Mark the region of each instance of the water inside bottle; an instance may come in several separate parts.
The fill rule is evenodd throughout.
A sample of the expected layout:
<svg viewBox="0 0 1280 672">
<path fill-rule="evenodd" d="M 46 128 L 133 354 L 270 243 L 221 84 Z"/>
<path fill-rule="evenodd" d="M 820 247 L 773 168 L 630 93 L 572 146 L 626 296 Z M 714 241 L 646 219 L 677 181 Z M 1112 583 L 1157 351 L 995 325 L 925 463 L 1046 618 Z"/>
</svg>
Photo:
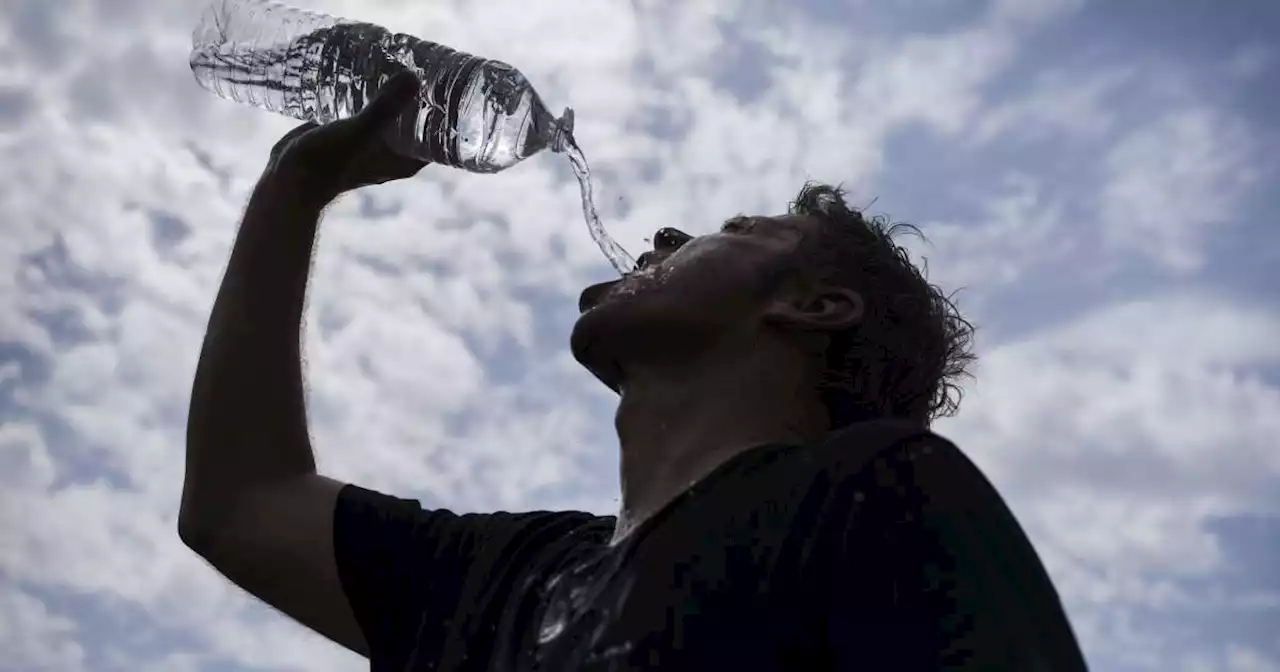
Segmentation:
<svg viewBox="0 0 1280 672">
<path fill-rule="evenodd" d="M 198 82 L 216 95 L 321 124 L 356 115 L 386 78 L 405 67 L 414 68 L 424 83 L 419 113 L 404 119 L 388 132 L 389 144 L 408 155 L 483 173 L 499 172 L 547 146 L 542 142 L 550 139 L 553 150 L 566 154 L 579 183 L 583 212 L 590 234 L 615 270 L 623 276 L 634 270 L 635 260 L 605 231 L 594 205 L 590 166 L 572 136 L 572 115 L 555 122 L 556 137 L 529 144 L 529 125 L 537 110 L 546 111 L 522 73 L 505 63 L 488 61 L 405 34 L 394 34 L 375 24 L 346 22 L 330 17 L 290 9 L 254 30 L 233 4 L 213 5 L 195 30 L 190 65 Z M 239 8 L 245 11 L 260 6 L 256 1 Z"/>
<path fill-rule="evenodd" d="M 594 202 L 590 168 L 583 153 L 570 133 L 565 135 L 561 151 L 569 159 L 573 172 L 579 183 L 583 213 L 591 236 L 615 270 L 621 275 L 626 275 L 634 270 L 636 265 L 635 259 L 608 234 L 601 222 Z"/>
</svg>

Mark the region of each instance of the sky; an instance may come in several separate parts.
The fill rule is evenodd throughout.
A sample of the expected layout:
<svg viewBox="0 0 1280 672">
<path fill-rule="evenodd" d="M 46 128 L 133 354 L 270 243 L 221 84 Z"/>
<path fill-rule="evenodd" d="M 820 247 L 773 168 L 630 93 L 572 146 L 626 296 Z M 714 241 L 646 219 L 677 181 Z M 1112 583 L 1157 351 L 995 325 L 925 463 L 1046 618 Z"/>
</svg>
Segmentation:
<svg viewBox="0 0 1280 672">
<path fill-rule="evenodd" d="M 992 478 L 1032 538 L 1058 588 L 1091 666 L 1097 670 L 1280 670 L 1280 307 L 1280 195 L 1280 4 L 1261 1 L 913 0 L 909 2 L 714 0 L 298 0 L 302 6 L 382 24 L 520 67 L 553 110 L 574 107 L 577 137 L 598 178 L 601 212 L 610 230 L 634 253 L 663 225 L 706 234 L 733 214 L 779 214 L 806 179 L 843 183 L 857 206 L 917 225 L 928 239 L 909 246 L 976 324 L 979 362 L 958 415 L 936 424 Z M 245 201 L 275 140 L 297 122 L 216 98 L 194 83 L 186 59 L 201 3 L 190 0 L 6 0 L 0 17 L 0 671 L 360 670 L 363 661 L 241 594 L 180 543 L 176 533 L 187 402 L 204 327 Z M 431 166 L 415 179 L 353 193 L 328 210 L 317 251 L 305 332 L 312 430 L 320 467 L 329 476 L 458 511 L 576 508 L 612 514 L 618 501 L 612 395 L 572 360 L 567 345 L 579 289 L 612 275 L 587 233 L 567 160 L 547 153 L 494 176 Z"/>
</svg>

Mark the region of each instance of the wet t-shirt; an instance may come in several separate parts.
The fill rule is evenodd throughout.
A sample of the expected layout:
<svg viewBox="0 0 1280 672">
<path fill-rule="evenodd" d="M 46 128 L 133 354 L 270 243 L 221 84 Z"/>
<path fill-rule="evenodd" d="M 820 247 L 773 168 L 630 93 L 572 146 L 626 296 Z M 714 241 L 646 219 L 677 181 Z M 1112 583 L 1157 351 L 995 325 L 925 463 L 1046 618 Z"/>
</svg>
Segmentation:
<svg viewBox="0 0 1280 672">
<path fill-rule="evenodd" d="M 372 671 L 466 670 L 575 672 L 581 670 L 1027 670 L 1082 670 L 1084 663 L 1054 588 L 1023 532 L 993 487 L 961 452 L 944 438 L 904 423 L 878 422 L 856 425 L 817 445 L 765 445 L 743 452 L 691 487 L 617 545 L 609 545 L 616 519 L 577 512 L 456 514 L 351 486 L 342 490 L 335 516 L 336 556 L 343 587 L 368 643 Z"/>
</svg>

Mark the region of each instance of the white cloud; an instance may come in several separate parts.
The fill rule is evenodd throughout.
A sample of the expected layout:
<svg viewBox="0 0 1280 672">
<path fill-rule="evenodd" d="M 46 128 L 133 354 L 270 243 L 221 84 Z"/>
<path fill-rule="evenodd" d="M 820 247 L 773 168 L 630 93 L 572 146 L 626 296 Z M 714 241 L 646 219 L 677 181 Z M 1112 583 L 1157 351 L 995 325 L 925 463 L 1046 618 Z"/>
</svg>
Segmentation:
<svg viewBox="0 0 1280 672">
<path fill-rule="evenodd" d="M 1273 659 L 1268 658 L 1265 654 L 1249 647 L 1238 645 L 1232 645 L 1228 647 L 1227 668 L 1230 672 L 1274 672 L 1280 669 L 1280 665 Z"/>
<path fill-rule="evenodd" d="M 926 238 L 904 237 L 902 241 L 928 269 L 930 279 L 948 288 L 967 288 L 976 290 L 975 302 L 970 303 L 966 294 L 964 306 L 967 311 L 981 310 L 986 294 L 1000 287 L 1017 283 L 1041 266 L 1079 254 L 1079 242 L 1075 234 L 1066 229 L 1062 207 L 1038 180 L 1026 175 L 1013 174 L 1002 180 L 992 179 L 987 185 L 992 193 L 974 197 L 981 205 L 982 211 L 977 221 L 938 221 L 920 223 Z"/>
<path fill-rule="evenodd" d="M 1280 515 L 1274 486 L 1280 479 L 1280 456 L 1273 440 L 1280 430 L 1280 389 L 1250 372 L 1280 363 L 1280 352 L 1270 336 L 1280 330 L 1280 313 L 1212 297 L 1170 296 L 1108 308 L 1061 326 L 998 347 L 986 354 L 963 415 L 945 425 L 943 432 L 955 436 L 1013 502 L 1079 621 L 1112 620 L 1128 610 L 1153 609 L 1167 613 L 1198 612 L 1206 608 L 1206 589 L 1187 582 L 1213 576 L 1232 567 L 1210 525 L 1218 518 L 1249 513 Z M 1176 642 L 1162 639 L 1155 628 L 1136 617 L 1128 626 L 1162 666 L 1178 657 L 1170 652 Z M 1090 650 L 1118 657 L 1126 644 L 1110 633 L 1085 626 L 1080 633 Z"/>
<path fill-rule="evenodd" d="M 1137 74 L 1133 68 L 1116 67 L 1083 74 L 1075 71 L 1049 71 L 1039 74 L 1025 95 L 985 111 L 970 140 L 984 144 L 1006 133 L 1039 140 L 1049 139 L 1062 133 L 1089 138 L 1107 133 L 1116 121 L 1111 99 L 1133 83 Z"/>
<path fill-rule="evenodd" d="M 19 670 L 68 672 L 84 669 L 84 652 L 76 642 L 77 628 L 73 620 L 51 614 L 40 599 L 19 590 L 0 591 L 0 650 L 5 651 L 5 659 L 0 665 L 5 669 Z"/>
<path fill-rule="evenodd" d="M 1274 52 L 1261 44 L 1248 44 L 1239 47 L 1235 53 L 1229 60 L 1227 66 L 1227 71 L 1230 76 L 1245 80 L 1251 79 L 1266 72 L 1268 67 L 1272 65 L 1274 57 Z"/>
<path fill-rule="evenodd" d="M 1215 230 L 1229 222 L 1240 194 L 1257 179 L 1249 154 L 1251 149 L 1250 136 L 1238 120 L 1202 106 L 1169 112 L 1124 138 L 1103 158 L 1108 176 L 1098 211 L 1107 241 L 1120 248 L 1141 251 L 1175 272 L 1195 271 L 1203 262 L 1203 247 Z"/>
</svg>

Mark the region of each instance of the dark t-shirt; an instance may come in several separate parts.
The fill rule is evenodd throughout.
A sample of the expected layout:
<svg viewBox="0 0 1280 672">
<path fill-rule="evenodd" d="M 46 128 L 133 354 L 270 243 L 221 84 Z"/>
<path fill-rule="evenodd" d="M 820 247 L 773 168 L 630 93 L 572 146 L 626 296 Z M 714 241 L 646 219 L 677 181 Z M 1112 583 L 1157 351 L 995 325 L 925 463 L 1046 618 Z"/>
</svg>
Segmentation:
<svg viewBox="0 0 1280 672">
<path fill-rule="evenodd" d="M 1054 588 L 1023 532 L 993 487 L 956 447 L 938 436 L 895 421 L 854 425 L 816 446 L 768 445 L 741 453 L 689 489 L 618 544 L 609 544 L 616 519 L 577 512 L 455 514 L 350 486 L 342 490 L 335 516 L 336 555 L 342 584 L 369 645 L 372 671 L 475 670 L 574 672 L 581 670 L 924 670 L 947 669 L 1045 671 L 1086 669 Z"/>
</svg>

